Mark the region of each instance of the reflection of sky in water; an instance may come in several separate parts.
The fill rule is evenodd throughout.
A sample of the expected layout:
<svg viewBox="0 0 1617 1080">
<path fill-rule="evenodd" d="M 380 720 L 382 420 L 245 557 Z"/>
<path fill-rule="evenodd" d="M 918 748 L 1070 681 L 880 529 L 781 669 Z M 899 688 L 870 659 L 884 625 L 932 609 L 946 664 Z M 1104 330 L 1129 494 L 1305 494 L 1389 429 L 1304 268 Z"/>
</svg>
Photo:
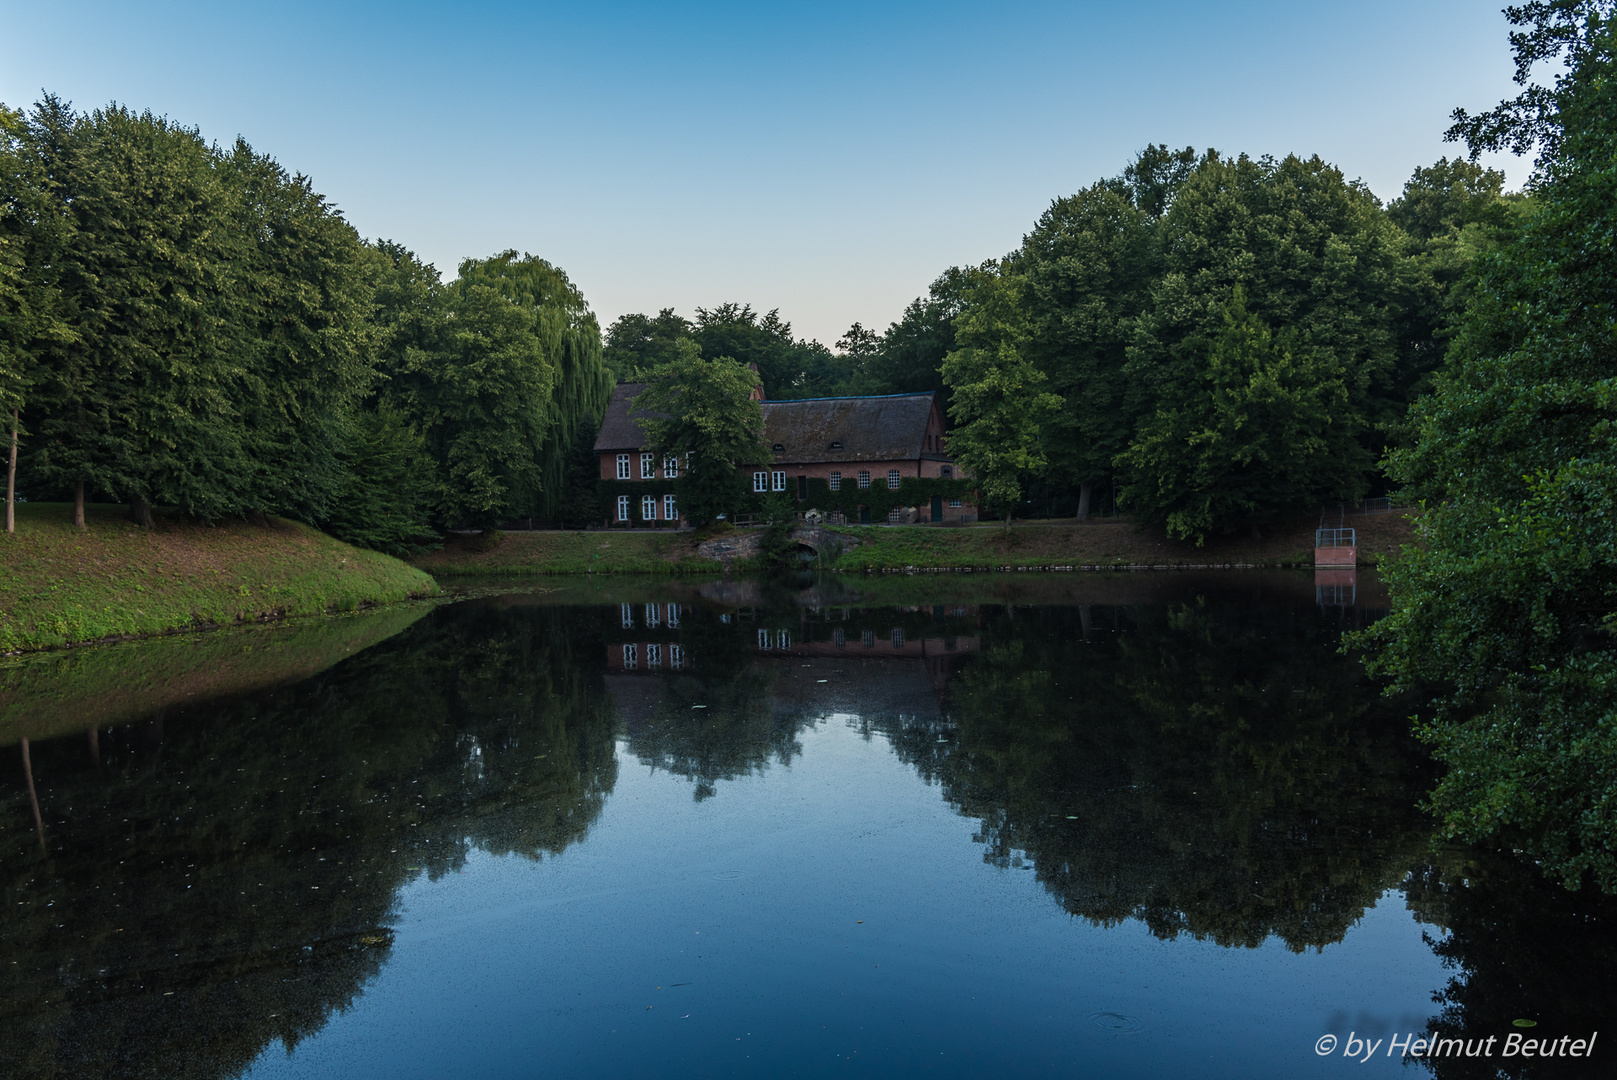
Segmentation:
<svg viewBox="0 0 1617 1080">
<path fill-rule="evenodd" d="M 1065 914 L 1031 871 L 985 866 L 974 820 L 960 816 L 877 736 L 868 741 L 841 716 L 799 731 L 802 754 L 755 775 L 725 782 L 716 797 L 694 801 L 687 779 L 641 765 L 620 743 L 617 785 L 585 841 L 541 862 L 473 853 L 462 872 L 410 884 L 399 896 L 396 943 L 379 976 L 352 1006 L 288 1056 L 277 1044 L 265 1049 L 249 1076 L 391 1077 L 822 1075 L 837 1070 L 869 1075 L 1268 1076 L 1385 1075 L 1403 1066 L 1384 1057 L 1363 1066 L 1313 1053 L 1319 1035 L 1418 1030 L 1433 1011 L 1430 995 L 1447 977 L 1396 893 L 1385 896 L 1338 944 L 1297 954 L 1272 939 L 1258 949 L 1228 949 L 1187 937 L 1158 941 L 1135 919 L 1104 929 Z"/>
</svg>

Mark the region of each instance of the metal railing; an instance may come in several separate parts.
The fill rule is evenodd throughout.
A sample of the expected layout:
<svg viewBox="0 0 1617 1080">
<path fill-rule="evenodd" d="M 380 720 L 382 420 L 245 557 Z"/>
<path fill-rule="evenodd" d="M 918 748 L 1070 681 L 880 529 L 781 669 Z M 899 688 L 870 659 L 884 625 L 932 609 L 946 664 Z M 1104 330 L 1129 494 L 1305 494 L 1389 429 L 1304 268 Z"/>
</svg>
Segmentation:
<svg viewBox="0 0 1617 1080">
<path fill-rule="evenodd" d="M 1315 531 L 1315 548 L 1323 548 L 1356 547 L 1356 530 L 1352 528 L 1322 528 Z"/>
</svg>

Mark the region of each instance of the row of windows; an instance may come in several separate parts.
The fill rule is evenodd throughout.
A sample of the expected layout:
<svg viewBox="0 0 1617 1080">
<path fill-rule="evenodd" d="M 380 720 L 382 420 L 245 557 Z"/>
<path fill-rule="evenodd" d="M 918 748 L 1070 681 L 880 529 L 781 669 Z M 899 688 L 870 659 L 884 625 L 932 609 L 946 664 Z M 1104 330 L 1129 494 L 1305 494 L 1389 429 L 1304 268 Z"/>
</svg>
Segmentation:
<svg viewBox="0 0 1617 1080">
<path fill-rule="evenodd" d="M 653 603 L 644 604 L 644 626 L 649 629 L 657 628 L 664 620 L 669 628 L 678 628 L 680 624 L 680 615 L 681 609 L 679 604 L 670 602 L 664 606 Z M 621 603 L 622 628 L 629 629 L 634 628 L 634 605 L 627 603 Z"/>
<path fill-rule="evenodd" d="M 785 630 L 773 631 L 761 628 L 757 633 L 757 646 L 759 650 L 791 649 L 793 640 L 790 631 Z M 903 648 L 905 644 L 905 634 L 902 627 L 892 629 L 890 640 L 893 648 Z M 867 648 L 874 648 L 876 639 L 874 631 L 865 630 L 861 632 L 861 644 Z M 847 643 L 845 630 L 838 628 L 833 631 L 833 645 L 844 648 Z"/>
<path fill-rule="evenodd" d="M 644 647 L 644 651 L 647 669 L 656 669 L 662 667 L 663 657 L 663 646 L 659 643 L 647 643 Z M 622 665 L 625 670 L 636 670 L 639 664 L 640 646 L 631 643 L 622 645 Z M 680 644 L 669 644 L 668 649 L 669 667 L 674 670 L 682 670 L 686 661 L 683 648 Z"/>
<path fill-rule="evenodd" d="M 656 455 L 652 453 L 641 453 L 640 458 L 640 479 L 657 479 Z M 621 480 L 631 480 L 631 455 L 627 453 L 619 453 L 616 460 L 616 479 Z M 663 462 L 663 479 L 676 479 L 679 475 L 680 464 L 677 456 L 667 456 Z"/>
<path fill-rule="evenodd" d="M 641 496 L 640 505 L 641 520 L 650 521 L 658 520 L 658 500 L 654 495 Z M 669 494 L 662 497 L 662 520 L 671 521 L 679 520 L 675 495 Z M 631 496 L 621 494 L 617 499 L 617 521 L 624 522 L 631 520 Z"/>
</svg>

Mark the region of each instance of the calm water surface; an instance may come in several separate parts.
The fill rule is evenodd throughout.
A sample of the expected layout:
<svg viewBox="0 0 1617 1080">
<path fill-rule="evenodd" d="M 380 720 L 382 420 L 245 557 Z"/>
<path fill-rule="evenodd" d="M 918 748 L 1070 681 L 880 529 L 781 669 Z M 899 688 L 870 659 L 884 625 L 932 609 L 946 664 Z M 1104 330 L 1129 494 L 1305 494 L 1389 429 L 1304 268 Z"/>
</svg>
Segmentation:
<svg viewBox="0 0 1617 1080">
<path fill-rule="evenodd" d="M 202 644 L 117 647 L 0 671 L 0 882 L 0 1074 L 10 1077 L 1045 1076 L 1366 1076 L 1424 1069 L 1445 1077 L 1612 1075 L 1617 943 L 1612 904 L 1560 891 L 1500 854 L 1437 846 L 1417 804 L 1433 769 L 1407 732 L 1408 703 L 1383 699 L 1339 647 L 1342 631 L 1377 617 L 1373 582 L 1345 588 L 1300 575 L 1117 575 L 1037 581 L 995 577 L 648 586 L 613 584 L 469 600 L 386 623 L 345 623 L 340 641 L 272 631 Z M 1605 1025 L 1594 1059 L 1526 1062 L 1499 1056 L 1507 1033 L 1585 1037 Z M 1390 1039 L 1498 1037 L 1492 1054 L 1404 1064 Z"/>
</svg>

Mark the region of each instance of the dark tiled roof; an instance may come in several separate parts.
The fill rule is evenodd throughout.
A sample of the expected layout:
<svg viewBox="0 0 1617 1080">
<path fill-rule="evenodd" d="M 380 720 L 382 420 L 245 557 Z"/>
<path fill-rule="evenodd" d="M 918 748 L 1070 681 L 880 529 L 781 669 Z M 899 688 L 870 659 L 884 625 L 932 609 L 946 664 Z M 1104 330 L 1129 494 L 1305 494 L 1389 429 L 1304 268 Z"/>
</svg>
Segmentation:
<svg viewBox="0 0 1617 1080">
<path fill-rule="evenodd" d="M 927 449 L 925 439 L 936 396 L 931 392 L 915 394 L 772 401 L 763 402 L 766 446 L 782 445 L 785 449 L 772 455 L 774 459 L 795 462 L 853 462 L 929 458 L 949 460 Z M 630 401 L 644 389 L 644 383 L 624 383 L 614 389 L 595 444 L 596 452 L 638 450 L 646 444 L 646 435 L 634 418 L 645 414 L 631 412 Z"/>
<path fill-rule="evenodd" d="M 774 458 L 793 462 L 833 462 L 882 461 L 920 458 L 926 453 L 925 438 L 934 404 L 934 393 L 832 398 L 764 402 L 766 446 L 783 445 L 784 451 L 775 453 Z"/>
<path fill-rule="evenodd" d="M 621 383 L 615 389 L 609 401 L 595 444 L 595 451 L 639 450 L 647 441 L 644 430 L 634 422 L 634 417 L 645 415 L 637 412 L 631 414 L 630 402 L 645 388 L 645 383 Z"/>
</svg>

